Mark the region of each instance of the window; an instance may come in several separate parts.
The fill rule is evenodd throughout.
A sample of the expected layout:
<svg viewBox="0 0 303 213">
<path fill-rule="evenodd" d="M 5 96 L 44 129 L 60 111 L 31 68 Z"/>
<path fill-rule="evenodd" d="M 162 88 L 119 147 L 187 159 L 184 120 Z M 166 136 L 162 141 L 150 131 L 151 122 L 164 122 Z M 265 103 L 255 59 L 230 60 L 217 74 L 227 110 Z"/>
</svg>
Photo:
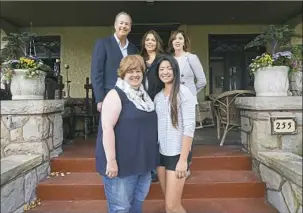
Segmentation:
<svg viewBox="0 0 303 213">
<path fill-rule="evenodd" d="M 61 38 L 60 36 L 59 36 L 39 36 L 35 39 L 34 43 L 36 55 L 39 58 L 46 64 L 50 66 L 52 68 L 54 68 L 54 64 L 56 60 L 56 59 L 60 59 Z"/>
</svg>

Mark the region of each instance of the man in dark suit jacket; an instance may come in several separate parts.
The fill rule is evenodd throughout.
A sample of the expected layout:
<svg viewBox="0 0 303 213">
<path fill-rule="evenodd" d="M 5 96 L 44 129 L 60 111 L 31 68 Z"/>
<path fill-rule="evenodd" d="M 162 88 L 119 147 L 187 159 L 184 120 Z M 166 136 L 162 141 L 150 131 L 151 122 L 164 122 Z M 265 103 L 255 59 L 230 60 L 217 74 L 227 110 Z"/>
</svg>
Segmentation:
<svg viewBox="0 0 303 213">
<path fill-rule="evenodd" d="M 98 40 L 95 45 L 92 58 L 91 69 L 91 74 L 92 84 L 93 88 L 98 111 L 101 112 L 102 102 L 108 91 L 114 87 L 117 80 L 117 71 L 119 67 L 120 62 L 122 58 L 128 55 L 137 54 L 138 50 L 136 46 L 128 41 L 127 37 L 131 30 L 132 21 L 130 16 L 124 12 L 120 12 L 116 17 L 114 25 L 115 29 L 115 33 L 111 36 L 103 39 Z"/>
</svg>

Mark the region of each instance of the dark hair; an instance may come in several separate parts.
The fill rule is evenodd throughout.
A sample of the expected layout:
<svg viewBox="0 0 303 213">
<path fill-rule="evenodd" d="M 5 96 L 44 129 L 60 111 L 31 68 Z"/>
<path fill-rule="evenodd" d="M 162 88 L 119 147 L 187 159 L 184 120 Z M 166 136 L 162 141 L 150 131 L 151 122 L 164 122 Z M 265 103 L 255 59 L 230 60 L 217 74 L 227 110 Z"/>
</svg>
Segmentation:
<svg viewBox="0 0 303 213">
<path fill-rule="evenodd" d="M 163 54 L 164 52 L 163 48 L 163 44 L 162 40 L 156 31 L 152 30 L 150 30 L 146 32 L 142 38 L 141 43 L 141 49 L 140 54 L 144 59 L 145 61 L 148 60 L 149 56 L 145 48 L 145 43 L 146 37 L 150 34 L 152 34 L 154 37 L 156 41 L 156 50 L 155 48 L 156 55 Z"/>
<path fill-rule="evenodd" d="M 172 42 L 176 39 L 177 34 L 181 33 L 184 38 L 184 43 L 183 50 L 187 52 L 191 51 L 190 50 L 190 42 L 189 38 L 183 30 L 177 30 L 173 32 L 172 33 L 169 39 L 168 45 L 167 52 L 172 53 L 174 53 L 174 50 Z"/>
<path fill-rule="evenodd" d="M 157 66 L 157 79 L 159 86 L 162 90 L 165 86 L 164 83 L 160 80 L 159 75 L 159 70 L 160 64 L 164 61 L 168 61 L 170 64 L 172 68 L 174 77 L 172 84 L 172 89 L 170 93 L 169 99 L 171 107 L 171 118 L 172 124 L 176 129 L 178 126 L 178 104 L 180 85 L 180 72 L 177 60 L 172 56 L 170 55 L 162 55 L 159 59 Z"/>
</svg>

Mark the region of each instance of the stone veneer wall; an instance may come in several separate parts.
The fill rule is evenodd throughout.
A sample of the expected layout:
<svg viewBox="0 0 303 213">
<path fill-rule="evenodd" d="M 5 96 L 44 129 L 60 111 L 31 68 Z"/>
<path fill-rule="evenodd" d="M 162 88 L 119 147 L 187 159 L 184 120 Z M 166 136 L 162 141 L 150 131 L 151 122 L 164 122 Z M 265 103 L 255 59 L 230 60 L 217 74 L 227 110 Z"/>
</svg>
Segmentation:
<svg viewBox="0 0 303 213">
<path fill-rule="evenodd" d="M 301 70 L 302 71 L 295 72 L 290 74 L 290 79 L 289 77 L 290 83 L 290 91 L 293 96 L 302 96 L 302 92 L 303 76 L 303 71 Z"/>
<path fill-rule="evenodd" d="M 1 168 L 1 212 L 8 213 L 19 213 L 23 212 L 24 204 L 27 204 L 36 198 L 35 189 L 38 183 L 49 175 L 50 171 L 50 159 L 57 156 L 62 152 L 63 132 L 63 128 L 62 113 L 64 109 L 64 100 L 16 100 L 12 101 L 1 101 Z M 32 157 L 36 159 L 29 166 L 27 156 Z"/>
<path fill-rule="evenodd" d="M 64 108 L 64 100 L 21 100 L 19 101 L 1 101 L 1 158 L 7 156 L 15 154 L 42 154 L 44 161 L 48 160 L 53 157 L 58 156 L 62 151 L 61 147 L 63 139 L 63 125 L 61 113 Z"/>
<path fill-rule="evenodd" d="M 254 156 L 257 156 L 258 151 L 279 150 L 287 151 L 302 156 L 302 96 L 291 96 L 287 97 L 245 97 L 237 98 L 236 103 L 237 107 L 241 109 L 241 142 Z M 295 117 L 297 120 L 298 133 L 291 135 L 271 135 L 271 124 L 270 117 Z"/>
<path fill-rule="evenodd" d="M 289 96 L 287 97 L 242 97 L 236 99 L 236 106 L 241 109 L 241 141 L 244 146 L 251 155 L 253 160 L 253 171 L 266 183 L 267 189 L 267 201 L 277 208 L 280 213 L 302 213 L 302 96 Z M 297 125 L 298 133 L 291 135 L 271 135 L 271 117 L 295 117 L 297 121 Z"/>
<path fill-rule="evenodd" d="M 285 152 L 262 152 L 258 154 L 262 159 L 261 161 L 255 160 L 253 164 L 253 169 L 257 175 L 259 175 L 262 181 L 266 183 L 266 195 L 268 202 L 278 209 L 280 213 L 302 213 L 302 167 L 302 157 L 297 156 L 293 154 Z"/>
<path fill-rule="evenodd" d="M 266 183 L 267 193 L 267 198 L 269 203 L 270 203 L 278 209 L 280 213 L 302 213 L 302 186 L 293 183 L 286 177 L 281 175 L 273 170 L 269 167 L 260 164 L 259 168 L 262 176 L 262 180 Z"/>
<path fill-rule="evenodd" d="M 50 172 L 50 166 L 48 161 L 44 162 L 41 155 L 13 155 L 1 159 L 1 213 L 23 213 L 25 205 L 28 205 L 36 200 L 36 187 L 39 182 L 47 177 Z"/>
</svg>

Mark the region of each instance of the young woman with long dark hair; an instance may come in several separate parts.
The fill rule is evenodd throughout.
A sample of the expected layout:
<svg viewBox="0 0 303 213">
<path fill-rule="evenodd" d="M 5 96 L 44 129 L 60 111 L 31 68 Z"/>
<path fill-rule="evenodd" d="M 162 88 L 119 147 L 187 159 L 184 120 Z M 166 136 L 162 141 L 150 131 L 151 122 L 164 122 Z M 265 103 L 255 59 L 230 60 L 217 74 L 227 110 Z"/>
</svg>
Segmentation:
<svg viewBox="0 0 303 213">
<path fill-rule="evenodd" d="M 189 164 L 191 153 L 192 142 L 195 130 L 195 110 L 196 100 L 189 89 L 180 83 L 180 72 L 178 63 L 174 57 L 169 55 L 165 55 L 160 59 L 157 67 L 159 84 L 162 89 L 156 96 L 154 100 L 158 119 L 158 137 L 160 157 L 160 162 L 157 171 L 158 177 L 165 199 L 165 207 L 167 213 L 186 213 L 186 212 L 181 203 L 181 201 L 184 185 L 189 167 Z"/>
</svg>

